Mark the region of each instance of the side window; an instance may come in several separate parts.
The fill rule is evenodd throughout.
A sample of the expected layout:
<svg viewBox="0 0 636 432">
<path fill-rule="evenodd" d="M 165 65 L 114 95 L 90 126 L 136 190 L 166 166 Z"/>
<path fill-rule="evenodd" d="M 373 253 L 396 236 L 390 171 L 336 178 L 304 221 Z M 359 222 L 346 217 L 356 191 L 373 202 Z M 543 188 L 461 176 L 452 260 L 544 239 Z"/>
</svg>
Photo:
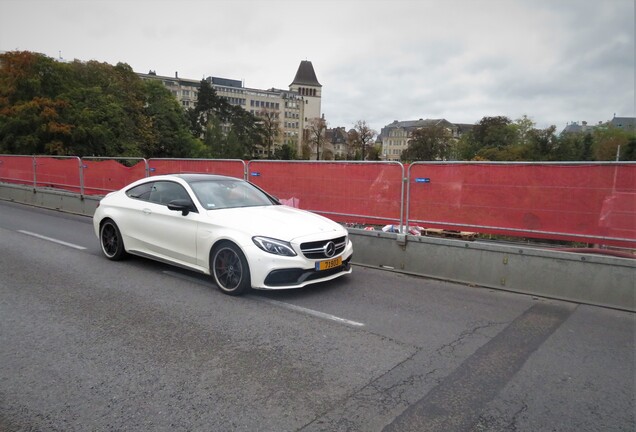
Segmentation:
<svg viewBox="0 0 636 432">
<path fill-rule="evenodd" d="M 154 182 L 149 182 L 137 186 L 126 191 L 126 195 L 131 198 L 136 199 L 144 200 L 145 201 L 149 201 L 151 190 Z"/>
<path fill-rule="evenodd" d="M 191 198 L 183 187 L 177 183 L 165 181 L 159 181 L 154 183 L 150 192 L 149 201 L 156 203 L 166 205 L 171 201 L 178 199 L 184 199 L 191 200 Z"/>
</svg>

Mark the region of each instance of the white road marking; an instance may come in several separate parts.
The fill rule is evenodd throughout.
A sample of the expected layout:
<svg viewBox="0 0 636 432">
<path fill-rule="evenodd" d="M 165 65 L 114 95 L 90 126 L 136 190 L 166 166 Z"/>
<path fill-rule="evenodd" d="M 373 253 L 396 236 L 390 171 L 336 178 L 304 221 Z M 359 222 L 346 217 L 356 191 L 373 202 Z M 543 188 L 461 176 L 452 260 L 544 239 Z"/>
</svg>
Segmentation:
<svg viewBox="0 0 636 432">
<path fill-rule="evenodd" d="M 78 245 L 66 242 L 35 233 L 23 230 L 18 230 L 18 232 L 34 237 L 49 241 L 55 243 L 62 245 L 80 250 L 84 250 L 87 248 Z"/>
<path fill-rule="evenodd" d="M 245 297 L 277 306 L 298 312 L 321 318 L 356 327 L 364 327 L 365 324 L 318 311 L 287 303 L 251 295 L 246 295 Z M 175 272 L 171 271 L 163 271 L 163 273 L 167 275 L 199 284 L 209 286 L 209 284 L 202 281 L 202 280 Z"/>
<path fill-rule="evenodd" d="M 249 297 L 263 302 L 268 303 L 292 310 L 310 315 L 321 318 L 357 327 L 361 327 L 365 326 L 365 324 L 318 311 L 283 302 L 257 297 L 251 296 Z"/>
</svg>

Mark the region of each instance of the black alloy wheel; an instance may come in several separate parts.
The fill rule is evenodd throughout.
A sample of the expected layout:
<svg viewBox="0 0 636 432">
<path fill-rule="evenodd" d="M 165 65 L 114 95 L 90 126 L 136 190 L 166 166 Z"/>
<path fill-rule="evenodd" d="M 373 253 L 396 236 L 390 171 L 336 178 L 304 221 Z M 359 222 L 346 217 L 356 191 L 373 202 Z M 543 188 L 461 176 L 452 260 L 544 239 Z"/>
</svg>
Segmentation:
<svg viewBox="0 0 636 432">
<path fill-rule="evenodd" d="M 127 254 L 125 250 L 123 241 L 120 230 L 112 220 L 105 220 L 100 227 L 100 242 L 102 251 L 107 258 L 114 261 L 120 260 L 126 257 Z"/>
<path fill-rule="evenodd" d="M 251 287 L 250 271 L 244 255 L 240 249 L 232 243 L 227 242 L 215 247 L 213 252 L 211 262 L 211 272 L 219 289 L 224 293 L 230 295 L 241 295 Z"/>
</svg>

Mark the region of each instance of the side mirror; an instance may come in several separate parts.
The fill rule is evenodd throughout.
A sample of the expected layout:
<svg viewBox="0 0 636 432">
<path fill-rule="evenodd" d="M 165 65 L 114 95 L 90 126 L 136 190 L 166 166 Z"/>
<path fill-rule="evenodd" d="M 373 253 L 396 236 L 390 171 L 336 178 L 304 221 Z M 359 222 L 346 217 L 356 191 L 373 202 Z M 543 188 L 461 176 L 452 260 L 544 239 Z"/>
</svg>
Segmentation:
<svg viewBox="0 0 636 432">
<path fill-rule="evenodd" d="M 176 199 L 168 203 L 168 209 L 172 211 L 181 211 L 183 216 L 188 215 L 192 211 L 196 211 L 196 209 L 190 200 L 184 199 Z"/>
</svg>

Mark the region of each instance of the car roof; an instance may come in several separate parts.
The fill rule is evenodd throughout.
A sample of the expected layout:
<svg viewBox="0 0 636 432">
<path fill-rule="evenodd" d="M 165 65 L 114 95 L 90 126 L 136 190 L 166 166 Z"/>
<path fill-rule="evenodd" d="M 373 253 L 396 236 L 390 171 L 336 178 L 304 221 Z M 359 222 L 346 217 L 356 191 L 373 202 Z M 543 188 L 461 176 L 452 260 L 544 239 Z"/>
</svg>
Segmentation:
<svg viewBox="0 0 636 432">
<path fill-rule="evenodd" d="M 201 181 L 212 181 L 233 180 L 244 181 L 243 179 L 235 177 L 220 175 L 212 174 L 184 173 L 178 174 L 168 174 L 160 177 L 176 177 L 181 179 L 189 183 Z M 152 177 L 149 178 L 152 179 Z"/>
</svg>

